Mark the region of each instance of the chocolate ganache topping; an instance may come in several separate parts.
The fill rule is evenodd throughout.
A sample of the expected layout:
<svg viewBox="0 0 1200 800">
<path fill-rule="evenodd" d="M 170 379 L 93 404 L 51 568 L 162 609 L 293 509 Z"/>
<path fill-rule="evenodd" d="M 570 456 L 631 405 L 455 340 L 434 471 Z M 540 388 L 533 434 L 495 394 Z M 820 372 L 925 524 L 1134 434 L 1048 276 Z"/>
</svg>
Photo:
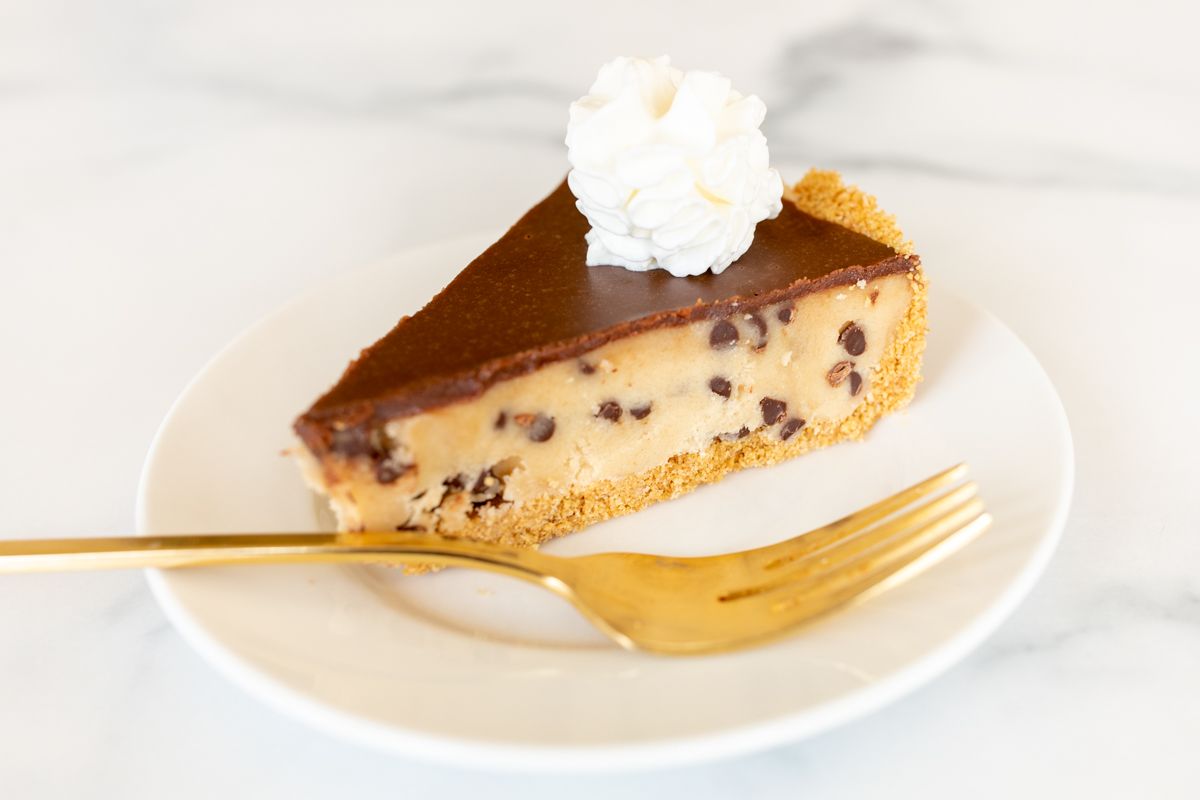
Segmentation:
<svg viewBox="0 0 1200 800">
<path fill-rule="evenodd" d="M 368 430 L 382 421 L 474 398 L 499 382 L 527 374 L 547 364 L 579 357 L 610 341 L 659 328 L 745 312 L 824 289 L 910 270 L 918 261 L 869 238 L 807 214 L 785 200 L 781 214 L 758 225 L 752 246 L 739 260 L 736 269 L 679 279 L 661 270 L 635 272 L 620 267 L 586 266 L 588 220 L 577 211 L 574 198 L 565 181 L 476 259 L 420 311 L 404 319 L 351 363 L 337 384 L 296 421 L 296 430 L 314 452 L 359 450 L 367 436 L 334 436 L 353 428 Z"/>
</svg>

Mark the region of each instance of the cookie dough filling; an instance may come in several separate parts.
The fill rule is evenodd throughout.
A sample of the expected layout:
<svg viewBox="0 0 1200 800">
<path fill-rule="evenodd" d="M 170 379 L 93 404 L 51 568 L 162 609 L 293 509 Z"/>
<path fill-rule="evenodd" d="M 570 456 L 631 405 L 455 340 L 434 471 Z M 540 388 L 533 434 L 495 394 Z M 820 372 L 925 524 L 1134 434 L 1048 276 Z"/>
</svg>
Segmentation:
<svg viewBox="0 0 1200 800">
<path fill-rule="evenodd" d="M 767 304 L 732 302 L 723 315 L 623 338 L 492 386 L 475 399 L 383 421 L 371 430 L 361 451 L 331 452 L 322 460 L 306 456 L 309 481 L 328 495 L 344 529 L 426 531 L 529 543 L 668 497 L 743 466 L 780 460 L 836 439 L 860 435 L 875 417 L 905 401 L 911 393 L 919 348 L 923 287 L 916 272 L 905 271 Z"/>
</svg>

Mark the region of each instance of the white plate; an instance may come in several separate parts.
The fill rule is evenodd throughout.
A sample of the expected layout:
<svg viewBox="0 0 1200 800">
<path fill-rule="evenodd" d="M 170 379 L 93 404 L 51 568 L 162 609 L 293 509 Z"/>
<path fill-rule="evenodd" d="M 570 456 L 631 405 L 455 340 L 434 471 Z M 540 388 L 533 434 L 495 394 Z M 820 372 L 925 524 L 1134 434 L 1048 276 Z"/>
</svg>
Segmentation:
<svg viewBox="0 0 1200 800">
<path fill-rule="evenodd" d="M 404 579 L 387 570 L 330 566 L 235 567 L 148 573 L 154 593 L 185 638 L 222 673 L 274 707 L 341 736 L 408 756 L 491 768 L 529 770 L 622 769 L 683 764 L 745 752 L 814 734 L 874 710 L 925 683 L 968 653 L 1010 613 L 1048 561 L 1067 514 L 1073 479 L 1073 456 L 1067 422 L 1056 392 L 1034 358 L 1008 329 L 977 306 L 934 290 L 924 384 L 910 410 L 882 421 L 865 443 L 845 444 L 779 466 L 741 473 L 680 499 L 554 542 L 545 549 L 559 554 L 628 549 L 678 554 L 717 553 L 767 543 L 818 525 L 958 461 L 968 461 L 997 522 L 977 543 L 911 583 L 769 646 L 720 656 L 673 658 L 624 652 L 595 632 L 566 603 L 541 590 L 500 577 L 461 571 Z M 138 504 L 139 532 L 316 530 L 323 518 L 282 449 L 290 445 L 289 423 L 343 368 L 352 355 L 418 306 L 490 240 L 471 237 L 413 250 L 305 295 L 251 329 L 211 362 L 179 399 L 158 432 L 143 473 Z"/>
</svg>

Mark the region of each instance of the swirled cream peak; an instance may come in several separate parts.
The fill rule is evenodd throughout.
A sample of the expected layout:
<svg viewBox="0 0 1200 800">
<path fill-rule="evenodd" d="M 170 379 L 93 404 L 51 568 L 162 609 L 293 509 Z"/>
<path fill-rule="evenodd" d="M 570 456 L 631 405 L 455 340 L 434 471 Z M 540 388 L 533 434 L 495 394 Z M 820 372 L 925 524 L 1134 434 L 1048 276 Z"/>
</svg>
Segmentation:
<svg viewBox="0 0 1200 800">
<path fill-rule="evenodd" d="M 756 95 L 744 96 L 732 88 L 729 79 L 712 72 L 677 70 L 665 56 L 650 60 L 622 57 L 603 65 L 588 94 L 571 105 L 566 141 L 571 169 L 567 181 L 589 223 L 587 265 L 616 265 L 637 271 L 661 268 L 678 277 L 722 272 L 750 247 L 757 222 L 775 217 L 781 210 L 782 181 L 770 164 L 766 139 L 759 128 L 765 116 L 765 105 Z"/>
</svg>

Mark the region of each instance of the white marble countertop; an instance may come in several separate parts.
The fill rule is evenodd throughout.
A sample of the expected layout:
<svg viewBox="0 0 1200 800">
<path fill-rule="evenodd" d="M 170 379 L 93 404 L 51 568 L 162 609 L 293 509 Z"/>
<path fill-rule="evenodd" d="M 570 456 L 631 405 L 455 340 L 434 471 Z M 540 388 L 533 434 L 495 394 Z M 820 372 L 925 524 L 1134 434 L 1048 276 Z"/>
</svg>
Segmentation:
<svg viewBox="0 0 1200 800">
<path fill-rule="evenodd" d="M 1200 290 L 1194 244 L 1200 229 L 1200 77 L 1194 4 L 1089 2 L 693 3 L 651 12 L 640 2 L 475 5 L 307 2 L 46 4 L 11 0 L 0 6 L 0 433 L 0 537 L 130 532 L 139 466 L 159 420 L 192 375 L 236 333 L 317 280 L 412 244 L 510 222 L 563 174 L 565 108 L 611 55 L 670 53 L 679 65 L 719 69 L 768 102 L 767 131 L 776 163 L 793 178 L 811 163 L 839 168 L 896 212 L 936 278 L 982 300 L 1025 339 L 1058 385 L 1073 426 L 1079 464 L 1075 504 L 1061 549 L 1033 594 L 992 639 L 942 679 L 879 714 L 805 743 L 694 769 L 588 779 L 481 775 L 405 762 L 333 740 L 267 710 L 211 671 L 168 625 L 138 573 L 12 577 L 0 581 L 0 793 L 5 797 L 701 797 L 1197 797 L 1200 785 L 1200 524 L 1195 316 Z"/>
</svg>

